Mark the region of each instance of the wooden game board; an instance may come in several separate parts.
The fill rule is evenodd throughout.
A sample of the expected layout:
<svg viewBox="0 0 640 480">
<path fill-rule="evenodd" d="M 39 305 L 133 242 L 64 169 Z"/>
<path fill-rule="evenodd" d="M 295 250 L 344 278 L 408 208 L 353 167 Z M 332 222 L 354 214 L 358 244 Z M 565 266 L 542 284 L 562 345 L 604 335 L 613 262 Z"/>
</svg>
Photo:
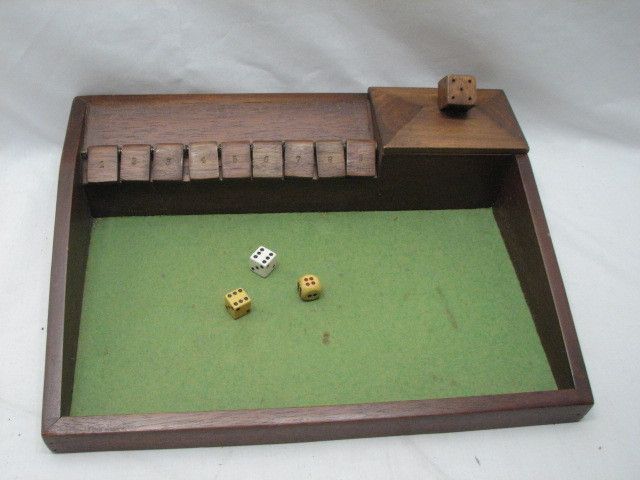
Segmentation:
<svg viewBox="0 0 640 480">
<path fill-rule="evenodd" d="M 528 157 L 528 146 L 502 90 L 478 90 L 475 105 L 465 113 L 440 111 L 436 88 L 371 88 L 367 94 L 292 94 L 106 96 L 79 97 L 73 102 L 61 161 L 53 254 L 42 426 L 43 439 L 53 452 L 270 443 L 516 426 L 579 420 L 594 403 L 573 322 Z M 259 244 L 267 244 L 279 253 L 280 266 L 268 279 L 259 278 L 248 270 L 248 254 Z M 222 308 L 222 293 L 243 285 L 252 295 L 256 308 L 247 316 L 233 321 Z M 304 304 L 295 295 L 295 278 L 309 270 L 318 273 L 327 289 L 322 299 Z"/>
</svg>

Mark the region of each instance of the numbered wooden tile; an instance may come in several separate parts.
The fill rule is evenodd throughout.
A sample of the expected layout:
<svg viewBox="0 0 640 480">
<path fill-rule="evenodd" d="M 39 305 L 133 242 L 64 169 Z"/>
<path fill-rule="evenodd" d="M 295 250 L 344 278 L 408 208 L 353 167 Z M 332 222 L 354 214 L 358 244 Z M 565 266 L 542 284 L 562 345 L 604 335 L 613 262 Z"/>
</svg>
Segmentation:
<svg viewBox="0 0 640 480">
<path fill-rule="evenodd" d="M 284 177 L 311 178 L 315 178 L 315 164 L 314 145 L 312 141 L 286 141 L 284 147 Z"/>
<path fill-rule="evenodd" d="M 158 144 L 155 147 L 151 171 L 151 179 L 154 181 L 179 181 L 183 180 L 183 144 Z"/>
<path fill-rule="evenodd" d="M 347 156 L 346 163 L 346 172 L 347 176 L 358 177 L 374 177 L 376 174 L 375 163 L 376 145 L 374 141 L 370 140 L 348 140 L 346 147 Z"/>
<path fill-rule="evenodd" d="M 277 142 L 255 141 L 252 146 L 252 156 L 253 178 L 283 178 L 283 165 L 282 142 Z"/>
<path fill-rule="evenodd" d="M 93 146 L 87 148 L 87 167 L 86 174 L 87 182 L 93 183 L 118 182 L 118 151 L 117 146 Z"/>
<path fill-rule="evenodd" d="M 216 142 L 198 142 L 189 145 L 189 170 L 190 178 L 194 180 L 219 179 L 219 169 L 218 146 Z"/>
<path fill-rule="evenodd" d="M 249 142 L 226 142 L 221 144 L 221 173 L 223 179 L 242 178 L 251 178 L 251 150 Z"/>
<path fill-rule="evenodd" d="M 151 149 L 150 145 L 123 145 L 121 149 L 120 176 L 120 180 L 125 181 L 150 181 L 150 171 Z"/>
<path fill-rule="evenodd" d="M 344 177 L 346 173 L 345 168 L 345 160 L 343 144 L 341 141 L 318 141 L 315 145 L 316 149 L 317 171 L 319 178 Z"/>
</svg>

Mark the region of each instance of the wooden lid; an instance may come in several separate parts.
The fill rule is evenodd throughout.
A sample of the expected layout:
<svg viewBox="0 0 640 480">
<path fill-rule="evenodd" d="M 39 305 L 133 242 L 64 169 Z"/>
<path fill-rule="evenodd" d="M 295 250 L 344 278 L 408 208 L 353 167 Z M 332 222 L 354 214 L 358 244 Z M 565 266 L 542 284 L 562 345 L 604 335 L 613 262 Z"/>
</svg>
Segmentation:
<svg viewBox="0 0 640 480">
<path fill-rule="evenodd" d="M 512 154 L 529 152 L 527 143 L 505 95 L 502 90 L 484 89 L 477 90 L 477 104 L 465 113 L 449 113 L 440 111 L 438 104 L 438 90 L 434 88 L 401 88 L 371 87 L 369 91 L 379 135 L 379 147 L 384 154 Z"/>
</svg>

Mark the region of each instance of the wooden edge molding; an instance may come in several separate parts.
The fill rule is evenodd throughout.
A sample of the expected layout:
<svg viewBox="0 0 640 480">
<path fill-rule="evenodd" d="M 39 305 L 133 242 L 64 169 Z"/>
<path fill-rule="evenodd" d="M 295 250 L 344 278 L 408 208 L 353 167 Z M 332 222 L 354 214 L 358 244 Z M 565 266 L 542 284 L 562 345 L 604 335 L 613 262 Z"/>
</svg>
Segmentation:
<svg viewBox="0 0 640 480">
<path fill-rule="evenodd" d="M 493 208 L 494 216 L 520 284 L 558 389 L 574 389 L 583 405 L 593 405 L 593 399 L 575 328 L 544 213 L 529 160 L 527 155 L 517 155 L 507 167 L 503 179 L 502 186 Z"/>
<path fill-rule="evenodd" d="M 90 231 L 91 217 L 86 197 L 81 186 L 84 173 L 80 155 L 86 112 L 86 103 L 80 98 L 75 98 L 72 105 L 60 163 L 53 242 L 48 318 L 42 417 L 42 431 L 44 432 L 57 422 L 61 416 L 68 414 L 67 407 L 70 403 L 71 389 L 64 386 L 71 386 L 73 378 L 77 331 L 79 324 L 83 286 Z"/>
<path fill-rule="evenodd" d="M 392 435 L 445 432 L 476 429 L 521 426 L 539 423 L 560 423 L 580 420 L 588 409 L 573 389 L 515 394 L 349 405 L 188 413 L 162 413 L 106 416 L 62 417 L 49 428 L 43 431 L 43 439 L 53 452 L 67 452 L 157 448 L 169 448 L 274 443 Z"/>
<path fill-rule="evenodd" d="M 522 188 L 527 199 L 529 209 L 542 258 L 544 269 L 558 319 L 562 335 L 563 345 L 569 363 L 574 387 L 579 394 L 582 402 L 587 405 L 593 405 L 594 400 L 583 357 L 581 351 L 576 330 L 556 255 L 553 247 L 550 233 L 528 155 L 516 155 L 516 166 L 519 172 L 522 183 Z"/>
</svg>

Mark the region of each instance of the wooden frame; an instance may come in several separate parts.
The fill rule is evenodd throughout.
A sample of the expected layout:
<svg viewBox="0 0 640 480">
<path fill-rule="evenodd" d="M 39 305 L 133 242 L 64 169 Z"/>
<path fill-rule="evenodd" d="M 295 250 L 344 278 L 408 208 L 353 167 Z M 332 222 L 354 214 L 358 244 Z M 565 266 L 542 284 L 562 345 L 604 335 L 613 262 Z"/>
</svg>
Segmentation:
<svg viewBox="0 0 640 480">
<path fill-rule="evenodd" d="M 367 94 L 279 95 L 206 95 L 119 97 L 78 97 L 73 102 L 61 160 L 54 237 L 42 421 L 42 438 L 53 452 L 229 445 L 286 442 L 504 427 L 576 421 L 590 409 L 593 399 L 565 292 L 528 157 L 526 143 L 502 91 L 479 89 L 477 105 L 463 118 L 451 118 L 437 112 L 437 89 L 371 89 Z M 527 393 L 351 405 L 168 414 L 164 413 L 79 417 L 69 417 L 84 280 L 92 218 L 98 216 L 238 212 L 466 208 L 492 207 L 533 317 L 559 390 Z M 169 181 L 159 182 L 141 181 L 86 183 L 86 150 L 88 146 L 109 145 L 214 142 L 251 142 L 258 139 L 272 142 L 303 139 L 309 141 L 360 140 L 377 142 L 376 177 L 348 178 L 221 179 Z M 500 132 L 490 132 L 484 119 L 498 116 Z M 265 124 L 264 119 L 276 110 L 282 120 Z M 172 113 L 168 122 L 148 121 Z"/>
</svg>

